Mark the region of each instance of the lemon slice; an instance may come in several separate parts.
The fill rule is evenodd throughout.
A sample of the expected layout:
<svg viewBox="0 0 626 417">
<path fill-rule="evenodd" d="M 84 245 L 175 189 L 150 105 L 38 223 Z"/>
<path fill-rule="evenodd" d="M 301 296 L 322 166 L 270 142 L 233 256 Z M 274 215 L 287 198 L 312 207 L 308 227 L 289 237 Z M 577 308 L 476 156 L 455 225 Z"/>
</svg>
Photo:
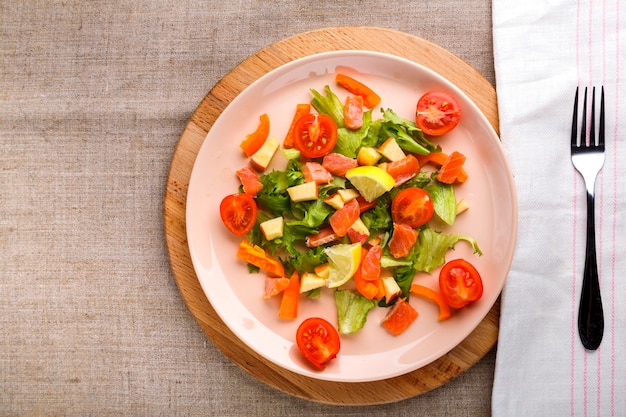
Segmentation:
<svg viewBox="0 0 626 417">
<path fill-rule="evenodd" d="M 360 264 L 361 258 L 361 243 L 358 242 L 354 244 L 338 244 L 325 249 L 325 252 L 328 257 L 328 269 L 329 275 L 326 282 L 328 288 L 335 288 L 344 284 L 352 278 Z"/>
<path fill-rule="evenodd" d="M 393 188 L 395 181 L 391 175 L 381 168 L 374 166 L 361 166 L 348 170 L 345 176 L 359 192 L 366 201 L 371 202 Z"/>
</svg>

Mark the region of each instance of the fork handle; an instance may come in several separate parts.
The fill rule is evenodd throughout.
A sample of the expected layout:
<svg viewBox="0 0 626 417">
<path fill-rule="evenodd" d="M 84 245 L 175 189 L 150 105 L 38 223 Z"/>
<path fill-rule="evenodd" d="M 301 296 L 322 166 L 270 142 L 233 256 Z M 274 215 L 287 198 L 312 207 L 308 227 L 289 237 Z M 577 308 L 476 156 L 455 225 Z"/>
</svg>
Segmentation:
<svg viewBox="0 0 626 417">
<path fill-rule="evenodd" d="M 595 236 L 595 221 L 594 198 L 593 191 L 587 190 L 587 233 L 585 262 L 582 289 L 579 308 L 578 325 L 579 333 L 583 346 L 589 350 L 596 350 L 599 346 L 603 337 L 604 325 L 604 320 L 597 266 Z"/>
</svg>

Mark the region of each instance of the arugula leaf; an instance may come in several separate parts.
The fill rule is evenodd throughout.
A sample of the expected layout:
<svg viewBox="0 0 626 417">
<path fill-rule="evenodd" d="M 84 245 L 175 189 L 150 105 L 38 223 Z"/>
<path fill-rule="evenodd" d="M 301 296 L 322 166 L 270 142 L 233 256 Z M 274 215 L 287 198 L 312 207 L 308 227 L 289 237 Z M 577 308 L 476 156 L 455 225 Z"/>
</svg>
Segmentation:
<svg viewBox="0 0 626 417">
<path fill-rule="evenodd" d="M 310 89 L 313 97 L 311 104 L 319 113 L 326 114 L 331 117 L 336 124 L 338 128 L 342 128 L 345 126 L 344 119 L 344 109 L 343 104 L 339 98 L 334 94 L 327 84 L 324 88 L 326 95 L 325 97 L 314 89 Z"/>
<path fill-rule="evenodd" d="M 348 334 L 355 333 L 363 327 L 366 321 L 369 311 L 376 306 L 376 302 L 368 299 L 357 293 L 345 289 L 343 290 L 336 290 L 334 294 L 335 303 L 337 308 L 338 320 L 338 331 L 342 334 Z"/>
</svg>

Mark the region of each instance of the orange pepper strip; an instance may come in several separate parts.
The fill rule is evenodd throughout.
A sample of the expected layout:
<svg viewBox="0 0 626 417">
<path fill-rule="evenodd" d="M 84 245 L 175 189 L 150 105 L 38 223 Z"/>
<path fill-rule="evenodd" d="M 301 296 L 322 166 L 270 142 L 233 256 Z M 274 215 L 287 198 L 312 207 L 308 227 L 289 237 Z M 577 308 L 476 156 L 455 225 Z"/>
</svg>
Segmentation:
<svg viewBox="0 0 626 417">
<path fill-rule="evenodd" d="M 412 284 L 410 288 L 410 293 L 414 295 L 424 297 L 434 302 L 438 305 L 439 309 L 439 313 L 438 320 L 441 321 L 447 320 L 451 316 L 451 312 L 450 308 L 441 295 L 441 294 L 434 290 L 425 286 L 417 284 Z"/>
<path fill-rule="evenodd" d="M 267 255 L 263 249 L 257 246 L 254 246 L 245 240 L 240 243 L 236 256 L 240 259 L 261 269 L 267 272 L 271 275 L 277 277 L 285 276 L 284 268 L 281 262 L 277 259 Z"/>
<path fill-rule="evenodd" d="M 442 152 L 432 152 L 426 155 L 415 155 L 419 162 L 420 166 L 422 166 L 428 163 L 431 163 L 437 166 L 440 166 L 444 164 L 448 157 L 448 155 Z"/>
<path fill-rule="evenodd" d="M 240 147 L 249 158 L 251 156 L 258 151 L 265 142 L 269 135 L 270 123 L 268 114 L 262 114 L 260 117 L 260 122 L 255 132 L 246 135 L 246 139 L 241 142 Z"/>
<path fill-rule="evenodd" d="M 299 276 L 297 271 L 295 271 L 290 278 L 289 286 L 284 290 L 279 310 L 279 318 L 284 319 L 293 319 L 297 318 L 297 314 L 299 293 Z"/>
<path fill-rule="evenodd" d="M 349 91 L 351 93 L 362 97 L 364 106 L 370 109 L 381 103 L 381 98 L 371 89 L 362 83 L 344 74 L 338 73 L 335 80 L 337 84 Z"/>
<path fill-rule="evenodd" d="M 284 148 L 292 148 L 294 145 L 294 130 L 297 120 L 303 116 L 310 114 L 311 105 L 307 103 L 303 104 L 297 104 L 295 113 L 291 124 L 287 134 L 284 140 L 283 145 Z"/>
</svg>

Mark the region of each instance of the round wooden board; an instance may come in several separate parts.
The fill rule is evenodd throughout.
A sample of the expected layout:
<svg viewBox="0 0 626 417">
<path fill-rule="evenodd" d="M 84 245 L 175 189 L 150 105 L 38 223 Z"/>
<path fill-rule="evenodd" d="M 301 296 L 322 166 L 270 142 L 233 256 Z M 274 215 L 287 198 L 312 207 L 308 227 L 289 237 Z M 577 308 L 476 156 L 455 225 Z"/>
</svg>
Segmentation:
<svg viewBox="0 0 626 417">
<path fill-rule="evenodd" d="M 218 116 L 242 90 L 262 75 L 292 60 L 317 53 L 335 50 L 369 50 L 387 53 L 403 57 L 433 69 L 459 87 L 475 102 L 498 132 L 498 120 L 496 94 L 491 84 L 469 65 L 448 51 L 417 37 L 392 30 L 368 27 L 340 27 L 322 29 L 293 36 L 269 46 L 249 57 L 218 82 L 197 107 L 182 134 L 174 152 L 167 180 L 164 201 L 164 226 L 167 247 L 174 276 L 185 303 L 205 333 L 222 352 L 254 377 L 278 389 L 295 396 L 322 403 L 342 405 L 367 405 L 394 402 L 418 395 L 440 386 L 469 368 L 490 351 L 498 339 L 499 300 L 478 327 L 457 347 L 431 364 L 407 374 L 382 381 L 358 383 L 342 383 L 317 380 L 288 371 L 264 359 L 239 340 L 221 320 L 205 296 L 193 268 L 187 243 L 185 223 L 187 190 L 194 161 L 207 134 Z"/>
</svg>

